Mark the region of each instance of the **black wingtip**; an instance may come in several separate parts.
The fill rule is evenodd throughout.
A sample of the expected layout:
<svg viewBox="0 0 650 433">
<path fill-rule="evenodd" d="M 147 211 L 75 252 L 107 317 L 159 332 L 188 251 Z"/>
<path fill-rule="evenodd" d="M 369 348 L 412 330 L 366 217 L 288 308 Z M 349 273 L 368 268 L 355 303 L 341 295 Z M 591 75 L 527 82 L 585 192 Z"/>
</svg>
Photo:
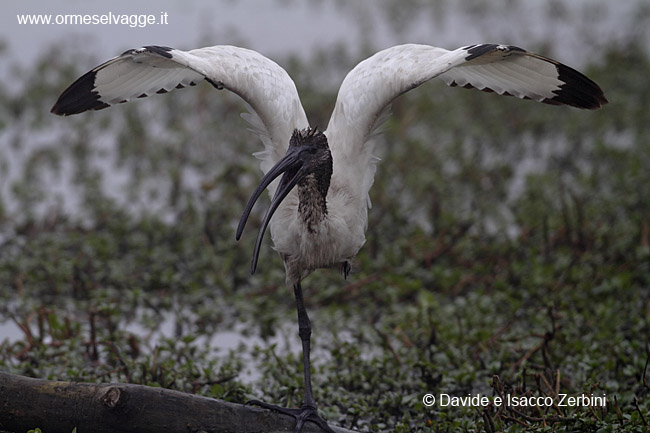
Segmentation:
<svg viewBox="0 0 650 433">
<path fill-rule="evenodd" d="M 67 88 L 60 96 L 50 111 L 53 114 L 64 116 L 81 113 L 86 111 L 95 110 L 100 110 L 108 107 L 111 105 L 100 100 L 100 96 L 96 89 L 95 84 L 97 73 L 116 59 L 112 59 L 83 75 Z M 152 53 L 168 59 L 173 59 L 171 52 L 175 49 L 165 46 L 150 45 L 140 48 L 127 50 L 120 56 L 129 56 L 142 53 Z M 167 89 L 160 89 L 156 93 L 165 93 Z M 177 88 L 183 88 L 183 84 L 178 84 Z M 140 97 L 148 96 L 148 94 L 144 93 Z M 193 82 L 189 85 L 196 85 Z"/>
<path fill-rule="evenodd" d="M 81 113 L 90 110 L 99 110 L 110 106 L 108 104 L 101 101 L 98 92 L 94 90 L 96 74 L 95 69 L 82 76 L 78 79 L 66 89 L 62 93 L 50 111 L 53 114 L 64 116 Z"/>
<path fill-rule="evenodd" d="M 605 96 L 603 90 L 593 81 L 581 73 L 572 68 L 556 62 L 556 66 L 558 73 L 558 79 L 563 82 L 559 89 L 554 91 L 557 96 L 545 102 L 567 105 L 583 109 L 589 109 L 591 110 L 598 109 L 609 102 Z"/>
<path fill-rule="evenodd" d="M 503 56 L 509 56 L 513 54 L 526 55 L 554 65 L 557 72 L 557 79 L 562 83 L 553 92 L 556 96 L 545 98 L 541 102 L 554 105 L 567 105 L 582 109 L 597 109 L 608 103 L 603 91 L 595 82 L 576 70 L 549 58 L 529 52 L 517 46 L 498 44 L 481 44 L 464 47 L 468 54 L 465 58 L 466 61 L 471 61 L 483 56 L 489 56 L 494 52 L 501 52 Z M 473 84 L 467 83 L 462 87 L 473 88 Z M 449 85 L 456 86 L 457 82 L 453 81 Z M 487 87 L 480 90 L 493 91 Z M 511 95 L 506 92 L 500 94 Z"/>
</svg>

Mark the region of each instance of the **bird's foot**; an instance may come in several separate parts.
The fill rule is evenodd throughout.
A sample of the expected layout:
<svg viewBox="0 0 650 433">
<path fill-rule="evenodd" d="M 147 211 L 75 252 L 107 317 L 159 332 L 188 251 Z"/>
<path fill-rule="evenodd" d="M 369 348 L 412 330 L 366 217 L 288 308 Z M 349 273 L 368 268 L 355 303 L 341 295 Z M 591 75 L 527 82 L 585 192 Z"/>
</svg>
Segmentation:
<svg viewBox="0 0 650 433">
<path fill-rule="evenodd" d="M 316 407 L 309 405 L 303 405 L 299 408 L 288 408 L 263 402 L 258 400 L 250 400 L 245 403 L 245 405 L 253 405 L 274 411 L 294 417 L 296 420 L 296 426 L 293 433 L 300 433 L 306 421 L 310 421 L 318 425 L 326 432 L 331 433 L 335 433 L 323 418 L 318 415 Z"/>
</svg>

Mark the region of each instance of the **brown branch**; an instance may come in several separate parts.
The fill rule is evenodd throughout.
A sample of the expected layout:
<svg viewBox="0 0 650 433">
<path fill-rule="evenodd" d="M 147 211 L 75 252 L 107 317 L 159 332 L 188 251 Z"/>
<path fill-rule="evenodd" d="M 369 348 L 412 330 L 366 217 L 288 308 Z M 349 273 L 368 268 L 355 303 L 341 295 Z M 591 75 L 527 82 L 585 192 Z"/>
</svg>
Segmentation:
<svg viewBox="0 0 650 433">
<path fill-rule="evenodd" d="M 254 431 L 277 432 L 293 431 L 296 421 L 289 416 L 261 409 L 166 389 L 129 384 L 81 383 L 36 379 L 0 372 L 0 430 L 22 432 L 38 427 L 49 433 L 69 433 L 76 427 L 78 431 L 90 431 L 96 433 L 176 433 L 214 433 L 223 432 L 240 433 Z M 305 433 L 323 432 L 317 425 L 307 421 L 303 429 Z M 350 431 L 339 427 L 331 426 L 336 433 L 350 433 Z"/>
<path fill-rule="evenodd" d="M 642 410 L 640 408 L 638 404 L 638 400 L 636 396 L 635 396 L 633 400 L 633 404 L 636 409 L 638 412 L 644 425 L 647 429 L 650 429 L 650 426 L 646 420 Z"/>
</svg>

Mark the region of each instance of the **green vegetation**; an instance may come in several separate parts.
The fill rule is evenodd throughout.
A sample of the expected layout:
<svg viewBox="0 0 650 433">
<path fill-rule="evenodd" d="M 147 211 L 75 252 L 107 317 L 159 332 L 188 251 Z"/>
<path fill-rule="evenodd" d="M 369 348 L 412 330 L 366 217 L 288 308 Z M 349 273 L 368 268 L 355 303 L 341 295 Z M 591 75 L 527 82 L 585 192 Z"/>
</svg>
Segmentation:
<svg viewBox="0 0 650 433">
<path fill-rule="evenodd" d="M 377 153 L 383 158 L 373 189 L 368 238 L 346 282 L 335 271 L 317 271 L 305 281 L 305 294 L 313 324 L 315 395 L 325 416 L 333 423 L 362 431 L 426 432 L 431 431 L 541 431 L 643 432 L 650 426 L 650 372 L 647 367 L 650 324 L 650 58 L 643 48 L 631 44 L 611 49 L 585 72 L 603 87 L 611 103 L 599 112 L 584 112 L 429 84 L 397 100 Z M 21 85 L 31 90 L 18 94 L 0 87 L 0 126 L 2 134 L 0 217 L 0 322 L 12 322 L 23 331 L 17 338 L 0 340 L 0 370 L 47 379 L 128 382 L 171 388 L 238 402 L 254 397 L 281 404 L 300 405 L 302 388 L 300 353 L 285 349 L 285 339 L 297 339 L 293 298 L 285 284 L 282 264 L 266 243 L 257 275 L 248 275 L 254 237 L 250 228 L 240 243 L 234 241 L 235 226 L 259 172 L 250 154 L 260 147 L 237 114 L 243 109 L 237 98 L 204 85 L 105 111 L 62 119 L 47 114 L 58 93 L 79 74 L 70 50 L 45 56 L 35 71 L 23 71 Z M 468 394 L 557 397 L 557 393 L 607 395 L 607 407 L 424 407 L 423 394 L 464 396 Z M 298 83 L 310 117 L 325 125 L 336 92 L 300 78 L 324 73 L 318 63 L 293 59 L 284 62 Z M 263 344 L 231 350 L 220 348 L 220 333 L 243 325 L 249 338 L 262 338 Z M 148 338 L 165 321 L 175 328 L 160 339 Z M 55 192 L 50 185 L 68 178 L 70 191 Z M 23 153 L 23 165 L 14 168 L 6 155 Z M 345 53 L 337 54 L 344 67 L 350 62 Z M 259 212 L 248 226 L 259 227 Z"/>
</svg>

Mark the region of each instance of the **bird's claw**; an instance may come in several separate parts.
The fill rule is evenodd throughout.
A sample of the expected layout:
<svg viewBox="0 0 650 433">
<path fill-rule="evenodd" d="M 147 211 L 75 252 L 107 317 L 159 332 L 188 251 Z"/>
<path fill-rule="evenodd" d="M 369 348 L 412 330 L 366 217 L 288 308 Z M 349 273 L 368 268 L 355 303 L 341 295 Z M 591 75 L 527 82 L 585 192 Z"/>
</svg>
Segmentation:
<svg viewBox="0 0 650 433">
<path fill-rule="evenodd" d="M 303 405 L 299 408 L 288 408 L 263 402 L 258 400 L 250 400 L 245 403 L 245 405 L 252 405 L 267 409 L 294 417 L 296 420 L 296 426 L 293 433 L 300 433 L 306 421 L 310 421 L 318 425 L 326 432 L 331 433 L 335 433 L 323 418 L 318 415 L 316 407 L 309 405 Z"/>
</svg>

